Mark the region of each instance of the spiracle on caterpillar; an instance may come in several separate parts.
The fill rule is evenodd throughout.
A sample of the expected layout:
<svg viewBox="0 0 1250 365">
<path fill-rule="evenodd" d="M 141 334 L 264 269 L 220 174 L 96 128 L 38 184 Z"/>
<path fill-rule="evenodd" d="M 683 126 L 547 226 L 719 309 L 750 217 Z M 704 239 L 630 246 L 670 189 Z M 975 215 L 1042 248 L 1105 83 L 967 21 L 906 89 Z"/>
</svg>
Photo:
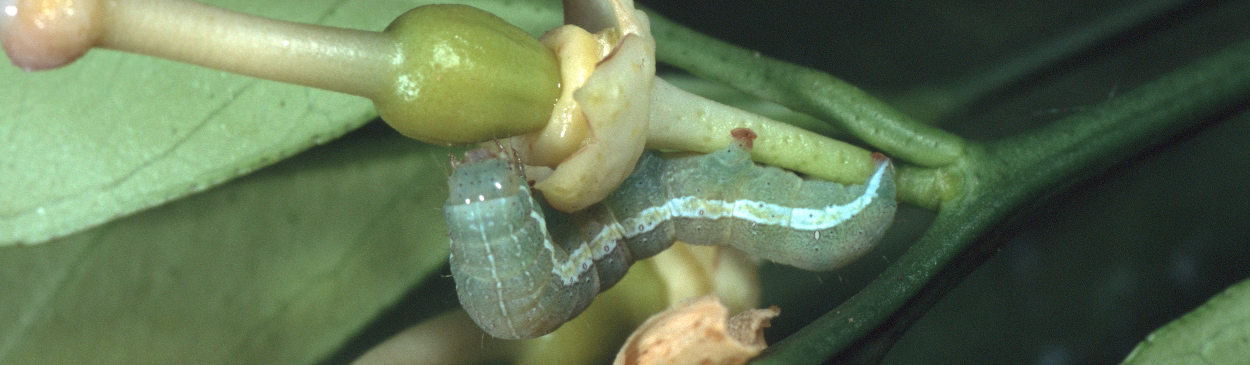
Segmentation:
<svg viewBox="0 0 1250 365">
<path fill-rule="evenodd" d="M 735 129 L 731 146 L 707 155 L 664 157 L 648 151 L 640 158 L 633 173 L 602 202 L 570 215 L 546 209 L 529 185 L 519 167 L 507 154 L 481 149 L 469 151 L 451 174 L 444 212 L 450 232 L 452 250 L 450 263 L 461 305 L 485 332 L 503 339 L 531 338 L 550 333 L 585 309 L 597 294 L 620 281 L 634 261 L 648 258 L 670 247 L 675 240 L 702 245 L 728 245 L 767 260 L 816 271 L 834 270 L 859 258 L 872 248 L 892 222 L 896 206 L 892 163 L 883 155 L 874 153 L 875 171 L 864 184 L 846 185 L 820 180 L 806 180 L 786 170 L 753 164 L 749 156 L 755 134 L 747 129 Z"/>
</svg>

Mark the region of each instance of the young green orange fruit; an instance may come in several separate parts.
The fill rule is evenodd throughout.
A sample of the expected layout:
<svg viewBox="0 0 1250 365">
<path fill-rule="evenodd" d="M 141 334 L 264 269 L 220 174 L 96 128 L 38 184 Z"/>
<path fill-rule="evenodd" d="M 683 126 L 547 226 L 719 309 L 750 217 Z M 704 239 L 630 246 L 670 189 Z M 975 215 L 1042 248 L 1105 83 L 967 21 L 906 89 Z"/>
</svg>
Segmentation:
<svg viewBox="0 0 1250 365">
<path fill-rule="evenodd" d="M 402 134 L 423 141 L 439 143 L 469 143 L 537 131 L 546 125 L 560 91 L 560 72 L 554 54 L 532 36 L 490 13 L 465 5 L 429 5 L 416 8 L 400 16 L 384 32 L 395 39 L 400 50 L 393 77 L 386 77 L 394 83 L 373 99 L 380 116 Z"/>
</svg>

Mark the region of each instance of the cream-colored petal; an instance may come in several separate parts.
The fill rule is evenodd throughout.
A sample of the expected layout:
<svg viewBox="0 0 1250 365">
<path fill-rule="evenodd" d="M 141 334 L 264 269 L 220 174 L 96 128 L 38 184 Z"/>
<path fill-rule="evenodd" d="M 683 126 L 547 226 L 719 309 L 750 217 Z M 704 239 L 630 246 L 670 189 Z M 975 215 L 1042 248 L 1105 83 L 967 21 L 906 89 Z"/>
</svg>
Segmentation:
<svg viewBox="0 0 1250 365">
<path fill-rule="evenodd" d="M 562 94 L 545 129 L 537 133 L 513 138 L 510 142 L 516 148 L 527 164 L 554 167 L 555 171 L 549 178 L 535 185 L 554 208 L 568 212 L 579 210 L 602 200 L 630 174 L 646 142 L 652 82 L 654 78 L 655 46 L 646 15 L 635 9 L 632 0 L 565 0 L 565 18 L 567 24 L 583 28 L 579 30 L 567 25 L 544 35 L 543 42 L 557 54 L 562 69 Z"/>
<path fill-rule="evenodd" d="M 760 288 L 758 274 L 758 260 L 742 251 L 724 246 L 710 246 L 692 245 L 677 241 L 671 248 L 649 259 L 653 264 L 668 293 L 669 305 L 675 305 L 709 293 L 715 293 L 732 312 L 738 312 L 758 306 L 760 301 Z"/>
<path fill-rule="evenodd" d="M 649 319 L 633 333 L 618 353 L 614 365 L 691 364 L 719 364 L 723 365 L 742 364 L 757 355 L 767 346 L 762 335 L 762 328 L 768 327 L 769 320 L 781 313 L 777 307 L 749 310 L 727 320 L 729 310 L 714 296 L 708 295 L 687 302 L 660 313 Z"/>
<path fill-rule="evenodd" d="M 574 93 L 574 98 L 581 107 L 590 127 L 589 133 L 582 148 L 557 166 L 550 178 L 535 185 L 544 195 L 553 207 L 562 211 L 577 211 L 602 200 L 630 174 L 645 145 L 651 100 L 650 93 L 654 76 L 654 43 L 631 33 L 623 38 L 619 47 L 600 65 L 583 86 Z"/>
<path fill-rule="evenodd" d="M 573 97 L 573 93 L 582 86 L 591 75 L 602 58 L 601 44 L 594 35 L 581 28 L 571 25 L 566 25 L 549 31 L 539 39 L 544 45 L 555 52 L 561 70 L 561 94 L 555 106 L 547 126 L 539 132 L 513 137 L 509 145 L 516 149 L 528 165 L 554 167 L 569 157 L 584 145 L 589 127 L 581 109 Z"/>
</svg>

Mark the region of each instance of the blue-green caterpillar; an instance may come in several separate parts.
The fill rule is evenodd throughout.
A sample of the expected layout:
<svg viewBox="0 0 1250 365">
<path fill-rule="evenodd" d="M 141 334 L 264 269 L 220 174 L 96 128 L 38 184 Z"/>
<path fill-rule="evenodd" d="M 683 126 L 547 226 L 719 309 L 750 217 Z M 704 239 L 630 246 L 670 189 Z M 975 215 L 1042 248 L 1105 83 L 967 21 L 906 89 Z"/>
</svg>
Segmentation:
<svg viewBox="0 0 1250 365">
<path fill-rule="evenodd" d="M 756 165 L 749 158 L 753 132 L 735 129 L 735 141 L 726 149 L 699 156 L 665 157 L 649 152 L 643 154 L 632 174 L 603 202 L 571 215 L 543 209 L 540 197 L 535 197 L 516 161 L 484 149 L 469 151 L 449 178 L 450 195 L 444 207 L 452 243 L 451 266 L 461 304 L 480 327 L 493 336 L 506 339 L 532 338 L 550 333 L 585 309 L 599 292 L 613 286 L 636 260 L 648 258 L 670 247 L 674 240 L 703 245 L 730 245 L 767 260 L 811 270 L 833 270 L 853 261 L 871 249 L 891 224 L 896 207 L 892 165 L 883 155 L 873 154 L 876 168 L 867 183 L 848 186 L 826 181 L 804 179 L 781 169 Z"/>
</svg>

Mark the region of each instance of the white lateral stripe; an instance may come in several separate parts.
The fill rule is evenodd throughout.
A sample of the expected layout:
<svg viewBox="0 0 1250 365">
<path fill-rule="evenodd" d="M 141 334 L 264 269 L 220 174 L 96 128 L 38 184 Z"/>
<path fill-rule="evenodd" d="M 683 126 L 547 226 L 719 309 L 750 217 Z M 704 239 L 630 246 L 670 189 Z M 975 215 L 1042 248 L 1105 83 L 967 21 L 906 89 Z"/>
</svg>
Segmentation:
<svg viewBox="0 0 1250 365">
<path fill-rule="evenodd" d="M 603 228 L 593 239 L 590 246 L 594 249 L 594 255 L 593 259 L 597 260 L 601 259 L 613 251 L 616 247 L 616 241 L 625 237 L 623 228 L 617 221 Z"/>
<path fill-rule="evenodd" d="M 831 205 L 817 209 L 788 207 L 775 204 L 743 199 L 732 202 L 720 200 L 706 200 L 691 195 L 672 199 L 661 205 L 645 209 L 633 218 L 626 219 L 623 225 L 625 238 L 631 238 L 651 231 L 667 220 L 674 218 L 696 218 L 717 219 L 727 217 L 735 217 L 755 223 L 793 228 L 799 230 L 821 230 L 834 227 L 852 218 L 868 206 L 877 198 L 883 176 L 888 163 L 882 163 L 873 174 L 868 183 L 864 194 L 844 205 Z"/>
<path fill-rule="evenodd" d="M 567 286 L 576 283 L 579 276 L 593 265 L 593 250 L 587 249 L 586 244 L 580 246 L 572 252 L 570 252 L 568 260 L 562 262 L 556 255 L 554 245 L 546 228 L 545 220 L 537 208 L 531 211 L 531 219 L 535 220 L 542 231 L 544 239 L 543 246 L 548 251 L 552 264 L 552 273 L 561 279 L 562 283 Z"/>
<path fill-rule="evenodd" d="M 548 239 L 546 246 L 550 253 L 553 265 L 552 272 L 559 277 L 564 285 L 568 286 L 577 282 L 578 277 L 591 268 L 595 260 L 600 260 L 616 248 L 617 240 L 624 238 L 623 230 L 617 222 L 604 227 L 589 244 L 584 243 L 569 254 L 569 261 L 561 262 L 554 256 L 554 248 Z M 532 212 L 532 218 L 541 219 L 543 218 Z"/>
<path fill-rule="evenodd" d="M 617 240 L 632 238 L 651 231 L 664 222 L 674 218 L 693 218 L 716 219 L 730 217 L 742 219 L 755 223 L 793 228 L 797 230 L 814 231 L 819 238 L 819 230 L 832 228 L 850 219 L 866 208 L 878 197 L 881 181 L 888 166 L 887 162 L 880 164 L 868 182 L 865 193 L 847 204 L 826 206 L 818 209 L 790 207 L 744 199 L 729 202 L 721 200 L 707 200 L 692 196 L 674 198 L 658 206 L 642 210 L 636 217 L 625 219 L 624 224 L 614 223 L 606 226 L 588 243 L 584 243 L 569 254 L 569 261 L 560 262 L 555 255 L 554 245 L 550 240 L 543 217 L 537 207 L 531 211 L 531 217 L 536 220 L 544 235 L 544 248 L 549 251 L 553 265 L 552 272 L 560 278 L 564 285 L 572 285 L 584 272 L 592 267 L 594 261 L 602 258 L 615 249 Z"/>
<path fill-rule="evenodd" d="M 593 267 L 594 261 L 604 257 L 615 249 L 617 240 L 624 238 L 623 230 L 617 222 L 604 227 L 589 244 L 584 243 L 569 253 L 569 260 L 562 262 L 556 257 L 554 245 L 546 229 L 545 219 L 537 209 L 531 211 L 531 218 L 535 220 L 542 229 L 544 240 L 544 248 L 550 253 L 553 274 L 560 278 L 562 283 L 567 286 L 574 284 L 583 273 Z"/>
</svg>

